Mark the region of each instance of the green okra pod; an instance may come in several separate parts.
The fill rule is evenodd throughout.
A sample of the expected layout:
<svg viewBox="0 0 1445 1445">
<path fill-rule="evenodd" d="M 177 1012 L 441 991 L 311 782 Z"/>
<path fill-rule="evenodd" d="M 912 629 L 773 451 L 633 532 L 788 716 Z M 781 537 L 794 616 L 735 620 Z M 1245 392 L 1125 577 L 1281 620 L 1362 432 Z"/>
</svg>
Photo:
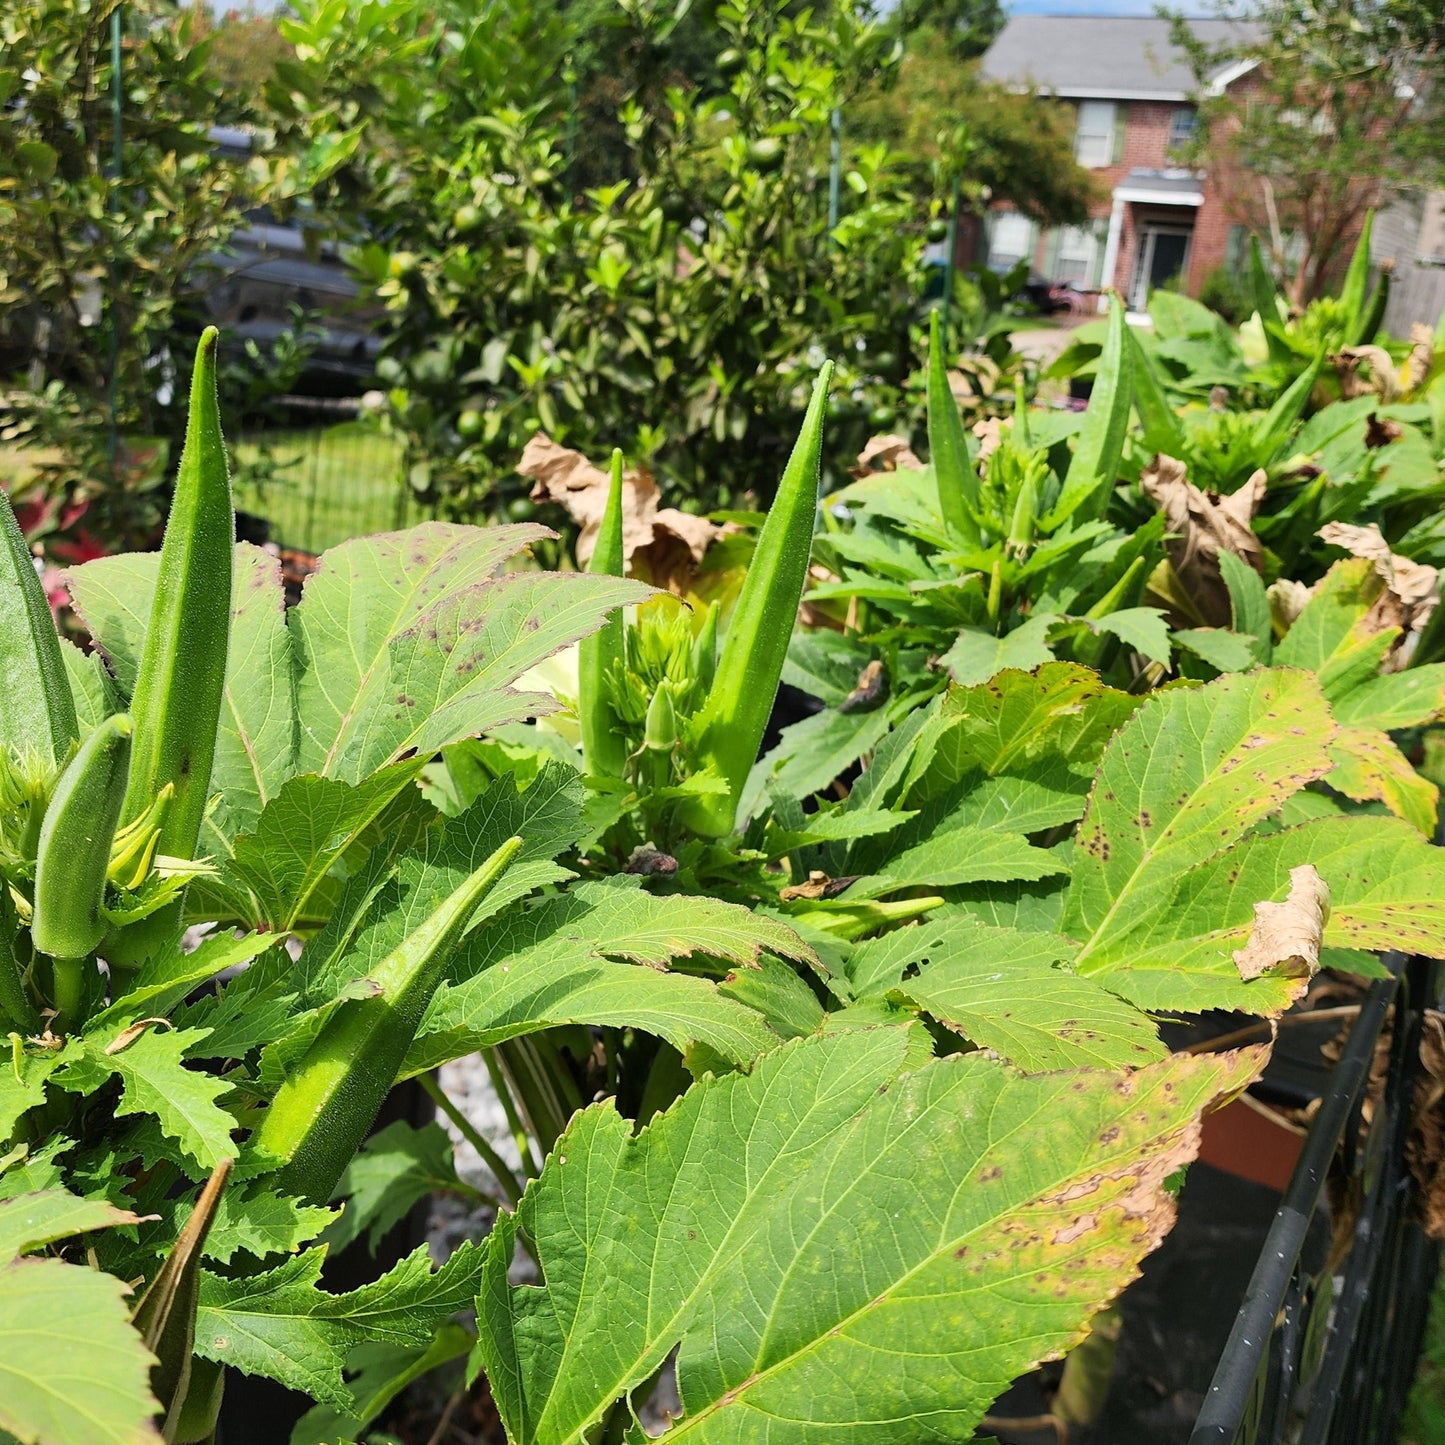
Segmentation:
<svg viewBox="0 0 1445 1445">
<path fill-rule="evenodd" d="M 509 866 L 523 843 L 515 836 L 504 843 L 439 905 L 430 916 L 368 974 L 378 991 L 373 997 L 347 999 L 338 1005 L 296 1067 L 279 1088 L 252 1141 L 255 1154 L 275 1168 L 281 1191 L 324 1205 L 374 1120 L 387 1093 L 391 1089 L 452 951 L 479 904 Z"/>
<path fill-rule="evenodd" d="M 1325 353 L 1322 349 L 1312 363 L 1277 400 L 1255 430 L 1256 457 L 1259 465 L 1266 466 L 1277 459 L 1305 408 L 1325 362 Z"/>
<path fill-rule="evenodd" d="M 1112 292 L 1105 343 L 1099 358 L 1093 387 L 1076 446 L 1065 475 L 1058 503 L 1043 524 L 1050 531 L 1077 513 L 1084 522 L 1103 517 L 1116 484 L 1133 398 L 1133 352 L 1127 343 L 1125 304 L 1119 295 Z"/>
<path fill-rule="evenodd" d="M 194 858 L 205 809 L 223 699 L 230 624 L 234 519 L 229 471 L 221 429 L 216 382 L 217 330 L 206 328 L 196 353 L 186 437 L 161 553 L 157 582 L 130 708 L 135 725 L 134 753 L 123 817 L 129 822 L 146 811 L 167 783 L 175 789 L 160 831 L 159 852 L 182 859 Z"/>
<path fill-rule="evenodd" d="M 1348 338 L 1351 345 L 1362 345 L 1372 343 L 1380 330 L 1388 303 L 1392 281 L 1391 272 L 1383 268 L 1368 301 L 1364 307 L 1357 326 Z"/>
<path fill-rule="evenodd" d="M 1257 236 L 1250 237 L 1250 277 L 1253 305 L 1261 320 L 1271 361 L 1287 363 L 1293 354 L 1279 332 L 1280 321 L 1275 284 L 1267 269 Z"/>
<path fill-rule="evenodd" d="M 979 503 L 979 482 L 969 450 L 959 411 L 948 382 L 939 310 L 931 312 L 927 391 L 927 426 L 931 462 L 934 470 L 941 514 L 947 525 L 967 546 L 976 547 L 982 543 L 976 517 Z"/>
<path fill-rule="evenodd" d="M 579 706 L 585 768 L 595 777 L 623 778 L 627 761 L 626 739 L 610 699 L 607 682 L 608 675 L 623 660 L 625 637 L 622 609 L 615 609 L 599 630 L 579 643 Z M 588 573 L 623 576 L 625 564 L 622 519 L 623 456 L 620 450 L 613 451 L 608 496 L 596 542 L 588 567 Z"/>
<path fill-rule="evenodd" d="M 126 714 L 106 718 L 88 737 L 60 777 L 42 822 L 37 856 L 31 933 L 36 949 L 54 960 L 55 1006 L 64 1021 L 73 1018 L 83 999 L 84 961 L 98 947 L 107 930 L 103 909 L 113 841 L 125 796 L 132 749 L 132 721 Z"/>
<path fill-rule="evenodd" d="M 7 496 L 0 490 L 0 743 L 21 752 L 33 749 L 61 762 L 78 737 L 77 713 L 61 654 L 59 639 L 41 580 Z"/>
<path fill-rule="evenodd" d="M 1374 213 L 1371 209 L 1367 213 L 1343 283 L 1339 299 L 1344 314 L 1346 337 L 1352 337 L 1359 329 L 1367 303 L 1367 293 L 1370 264 L 1370 248 L 1373 229 Z"/>
<path fill-rule="evenodd" d="M 1185 456 L 1185 444 L 1179 418 L 1169 403 L 1151 362 L 1134 332 L 1128 332 L 1134 375 L 1134 402 L 1139 415 L 1145 445 L 1154 451 L 1180 460 Z"/>
<path fill-rule="evenodd" d="M 723 644 L 711 688 L 689 732 L 694 763 L 712 770 L 726 784 L 726 792 L 701 795 L 685 800 L 678 815 L 683 825 L 704 836 L 723 837 L 734 828 L 738 804 L 770 715 L 806 581 L 818 501 L 823 423 L 833 364 L 826 362 L 815 384 L 803 426 L 760 535 Z"/>
</svg>

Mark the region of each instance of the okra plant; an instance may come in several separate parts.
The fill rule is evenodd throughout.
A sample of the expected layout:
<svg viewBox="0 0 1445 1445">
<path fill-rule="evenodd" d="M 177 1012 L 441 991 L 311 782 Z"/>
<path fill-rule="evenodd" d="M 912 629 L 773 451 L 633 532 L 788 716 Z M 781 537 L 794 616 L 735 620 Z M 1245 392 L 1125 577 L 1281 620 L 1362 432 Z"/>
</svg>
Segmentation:
<svg viewBox="0 0 1445 1445">
<path fill-rule="evenodd" d="M 967 1437 L 1011 1378 L 1078 1342 L 1172 1222 L 1171 1176 L 1195 1156 L 1201 1112 L 1249 1085 L 1264 1050 L 1170 1056 L 1156 1015 L 1224 1007 L 1277 1015 L 1321 962 L 1372 971 L 1371 948 L 1445 953 L 1445 866 L 1414 820 L 1365 811 L 1338 772 L 1367 711 L 1389 700 L 1351 662 L 1380 656 L 1353 593 L 1336 643 L 1321 642 L 1332 602 L 1295 624 L 1340 666 L 1277 649 L 1250 671 L 1142 697 L 1073 660 L 950 682 L 876 737 L 862 772 L 806 813 L 796 792 L 747 785 L 809 565 L 825 375 L 732 618 L 681 619 L 620 575 L 615 506 L 590 575 L 497 570 L 545 529 L 423 526 L 334 548 L 288 613 L 274 558 L 231 541 L 210 332 L 197 355 L 189 439 L 162 553 L 92 561 L 69 577 L 94 653 L 58 639 L 13 528 L 5 568 L 0 988 L 11 1053 L 0 1081 L 0 1432 L 46 1445 L 211 1439 L 229 1370 L 263 1375 L 313 1397 L 295 1441 L 358 1442 L 407 1381 L 458 1358 L 486 1377 L 510 1440 L 547 1445 L 645 1436 L 637 1412 L 672 1355 L 683 1409 L 664 1439 Z M 326 1288 L 327 1250 L 378 1237 L 431 1188 L 468 1195 L 439 1126 L 370 1128 L 391 1085 L 414 1076 L 477 1144 L 494 1175 L 497 1228 L 434 1268 L 424 1248 L 348 1294 Z M 495 1063 L 522 1164 L 510 1167 L 445 1098 L 435 1070 L 480 1049 Z M 1036 516 L 1096 517 L 1115 439 L 1089 428 L 1064 476 L 1036 481 Z M 559 703 L 526 679 L 553 654 L 581 640 L 582 756 L 538 725 Z M 598 840 L 628 814 L 675 829 L 683 859 L 624 872 Z M 999 514 L 986 477 L 963 515 L 985 550 Z M 514 1283 L 519 1244 L 537 1267 L 535 1283 Z"/>
</svg>

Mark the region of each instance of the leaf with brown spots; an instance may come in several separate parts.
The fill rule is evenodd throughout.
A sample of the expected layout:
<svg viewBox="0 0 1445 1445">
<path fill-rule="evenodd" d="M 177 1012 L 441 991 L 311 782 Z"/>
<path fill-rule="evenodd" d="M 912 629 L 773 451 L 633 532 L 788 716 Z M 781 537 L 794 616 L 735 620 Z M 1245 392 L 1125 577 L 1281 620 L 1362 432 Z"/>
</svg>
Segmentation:
<svg viewBox="0 0 1445 1445">
<path fill-rule="evenodd" d="M 1130 1074 L 1102 1070 L 1023 1076 L 976 1053 L 928 1061 L 913 1030 L 888 1026 L 796 1041 L 767 1056 L 749 1073 L 702 1081 L 640 1133 L 607 1102 L 578 1114 L 513 1214 L 503 1214 L 486 1244 L 476 1360 L 485 1369 L 510 1439 L 520 1445 L 567 1445 L 587 1439 L 602 1417 L 676 1350 L 682 1415 L 661 1438 L 707 1445 L 761 1437 L 777 1445 L 827 1438 L 842 1445 L 913 1439 L 966 1439 L 999 1391 L 1039 1360 L 1057 1357 L 1086 1335 L 1091 1317 L 1137 1275 L 1139 1261 L 1169 1231 L 1175 1208 L 1164 1181 L 1197 1153 L 1200 1112 L 1249 1083 L 1263 1060 L 1259 1051 L 1205 1058 L 1175 1057 Z M 507 1278 L 519 1230 L 536 1244 L 541 1282 L 514 1287 Z"/>
<path fill-rule="evenodd" d="M 1134 1002 L 1153 1008 L 1251 1007 L 1240 1001 L 1238 973 L 1212 968 L 1228 996 L 1216 999 L 1210 986 L 1191 979 L 1188 960 L 1173 963 L 1178 988 L 1152 987 L 1141 997 L 1133 975 L 1163 937 L 1180 940 L 1174 903 L 1181 880 L 1201 865 L 1225 858 L 1247 833 L 1305 785 L 1327 773 L 1333 764 L 1328 750 L 1337 731 L 1315 676 L 1295 670 L 1263 670 L 1224 677 L 1205 687 L 1157 694 L 1120 730 L 1107 749 L 1076 839 L 1073 872 L 1060 930 L 1081 943 L 1076 969 Z M 1280 896 L 1268 891 L 1249 898 L 1248 904 Z M 1278 999 L 1261 996 L 1261 1007 L 1277 1008 Z"/>
</svg>

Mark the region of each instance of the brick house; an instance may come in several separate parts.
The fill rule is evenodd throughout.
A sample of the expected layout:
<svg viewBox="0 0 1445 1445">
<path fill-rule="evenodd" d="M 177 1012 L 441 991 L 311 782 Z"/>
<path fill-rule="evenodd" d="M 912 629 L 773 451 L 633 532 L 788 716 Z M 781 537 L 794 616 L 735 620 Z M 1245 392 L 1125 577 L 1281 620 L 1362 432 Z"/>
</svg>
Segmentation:
<svg viewBox="0 0 1445 1445">
<path fill-rule="evenodd" d="M 1054 97 L 1076 111 L 1075 154 L 1079 163 L 1098 172 L 1099 196 L 1087 226 L 1043 229 L 1010 206 L 990 210 L 978 259 L 999 270 L 1029 256 L 1034 270 L 1053 282 L 1070 281 L 1082 289 L 1118 288 L 1132 309 L 1143 309 L 1149 291 L 1169 282 L 1196 296 L 1209 273 L 1222 266 L 1237 270 L 1248 239 L 1243 227 L 1233 223 L 1224 196 L 1206 173 L 1183 167 L 1178 153 L 1193 138 L 1198 123 L 1194 77 L 1183 54 L 1171 44 L 1169 22 L 1156 18 L 1021 16 L 1011 19 L 982 60 L 983 76 L 1008 86 Z M 1228 20 L 1189 21 L 1199 39 L 1216 46 L 1239 36 L 1239 26 Z M 1247 82 L 1252 63 L 1237 65 L 1209 79 L 1215 93 Z"/>
</svg>

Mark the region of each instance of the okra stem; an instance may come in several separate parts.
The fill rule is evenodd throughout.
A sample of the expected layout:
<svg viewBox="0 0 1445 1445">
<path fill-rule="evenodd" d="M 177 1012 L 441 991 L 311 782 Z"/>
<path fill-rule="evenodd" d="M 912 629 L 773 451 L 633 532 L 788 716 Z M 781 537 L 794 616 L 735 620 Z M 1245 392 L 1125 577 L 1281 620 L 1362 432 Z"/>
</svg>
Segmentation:
<svg viewBox="0 0 1445 1445">
<path fill-rule="evenodd" d="M 424 1074 L 419 1076 L 420 1085 L 436 1105 L 456 1126 L 466 1140 L 471 1144 L 493 1175 L 502 1191 L 507 1203 L 515 1205 L 522 1192 L 522 1187 L 506 1162 L 445 1092 L 434 1075 Z"/>
</svg>

